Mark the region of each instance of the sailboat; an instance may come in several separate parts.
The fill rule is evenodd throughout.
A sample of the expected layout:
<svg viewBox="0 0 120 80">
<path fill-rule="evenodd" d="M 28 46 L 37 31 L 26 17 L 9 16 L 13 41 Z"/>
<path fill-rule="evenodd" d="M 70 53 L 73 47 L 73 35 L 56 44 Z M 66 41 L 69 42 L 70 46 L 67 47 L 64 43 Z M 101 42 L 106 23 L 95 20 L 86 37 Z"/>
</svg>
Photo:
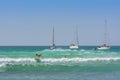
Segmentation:
<svg viewBox="0 0 120 80">
<path fill-rule="evenodd" d="M 69 47 L 71 49 L 78 49 L 79 47 L 79 43 L 78 36 L 78 32 L 76 28 L 76 42 L 71 44 Z"/>
<path fill-rule="evenodd" d="M 51 49 L 55 49 L 56 47 L 54 41 L 54 26 L 53 28 L 53 33 L 52 40 L 52 44 L 50 48 Z"/>
<path fill-rule="evenodd" d="M 106 50 L 110 49 L 110 46 L 108 45 L 107 34 L 108 34 L 107 31 L 107 21 L 105 19 L 105 27 L 104 40 L 104 44 L 101 46 L 97 47 L 98 50 Z"/>
</svg>

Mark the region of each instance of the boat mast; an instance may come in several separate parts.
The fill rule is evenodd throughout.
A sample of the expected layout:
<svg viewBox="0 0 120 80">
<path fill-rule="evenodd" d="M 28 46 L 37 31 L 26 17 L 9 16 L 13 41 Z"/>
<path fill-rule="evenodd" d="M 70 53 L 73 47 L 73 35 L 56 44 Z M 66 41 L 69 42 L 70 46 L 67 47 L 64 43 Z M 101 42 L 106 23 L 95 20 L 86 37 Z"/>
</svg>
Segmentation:
<svg viewBox="0 0 120 80">
<path fill-rule="evenodd" d="M 104 44 L 108 45 L 106 44 L 108 44 L 107 41 L 107 20 L 105 20 L 104 31 Z"/>
<path fill-rule="evenodd" d="M 76 41 L 77 45 L 79 45 L 79 41 L 78 34 L 78 27 L 76 27 Z"/>
<path fill-rule="evenodd" d="M 52 46 L 56 45 L 54 43 L 54 25 L 53 27 L 53 33 L 52 42 Z"/>
</svg>

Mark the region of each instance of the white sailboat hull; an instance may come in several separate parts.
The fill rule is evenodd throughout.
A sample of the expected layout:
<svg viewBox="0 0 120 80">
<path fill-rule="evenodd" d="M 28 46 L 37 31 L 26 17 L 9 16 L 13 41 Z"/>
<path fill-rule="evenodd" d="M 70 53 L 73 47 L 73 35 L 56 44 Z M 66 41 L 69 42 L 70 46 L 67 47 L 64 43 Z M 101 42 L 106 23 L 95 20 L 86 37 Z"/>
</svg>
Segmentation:
<svg viewBox="0 0 120 80">
<path fill-rule="evenodd" d="M 97 47 L 98 50 L 107 50 L 111 48 L 108 46 L 100 46 L 102 47 Z"/>
<path fill-rule="evenodd" d="M 51 46 L 50 50 L 51 49 L 55 49 L 56 47 L 55 46 Z"/>
<path fill-rule="evenodd" d="M 73 49 L 77 49 L 80 48 L 76 45 L 73 46 L 73 45 L 68 48 Z"/>
</svg>

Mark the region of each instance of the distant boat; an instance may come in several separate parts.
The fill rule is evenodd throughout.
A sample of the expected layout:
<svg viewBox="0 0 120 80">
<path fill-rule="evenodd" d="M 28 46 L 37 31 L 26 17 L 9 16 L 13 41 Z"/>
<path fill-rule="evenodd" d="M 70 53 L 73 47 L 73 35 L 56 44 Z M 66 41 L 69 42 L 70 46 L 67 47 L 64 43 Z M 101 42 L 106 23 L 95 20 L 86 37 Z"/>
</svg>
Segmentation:
<svg viewBox="0 0 120 80">
<path fill-rule="evenodd" d="M 103 44 L 103 45 L 96 48 L 99 50 L 105 50 L 110 49 L 110 46 L 109 46 L 105 44 Z"/>
<path fill-rule="evenodd" d="M 78 31 L 76 27 L 76 39 L 75 43 L 73 43 L 68 47 L 71 49 L 78 49 L 79 48 L 79 44 L 78 35 Z"/>
<path fill-rule="evenodd" d="M 106 38 L 108 38 L 107 34 L 108 36 L 107 29 L 107 21 L 105 19 L 105 27 L 104 40 L 104 44 L 101 46 L 97 47 L 98 50 L 106 50 L 110 49 L 110 47 L 108 43 L 108 39 Z"/>
<path fill-rule="evenodd" d="M 52 44 L 50 48 L 51 49 L 55 49 L 56 47 L 54 41 L 54 26 L 53 28 L 53 33 L 52 40 Z"/>
<path fill-rule="evenodd" d="M 74 44 L 71 44 L 69 48 L 72 49 L 78 49 L 79 48 L 78 45 Z"/>
</svg>

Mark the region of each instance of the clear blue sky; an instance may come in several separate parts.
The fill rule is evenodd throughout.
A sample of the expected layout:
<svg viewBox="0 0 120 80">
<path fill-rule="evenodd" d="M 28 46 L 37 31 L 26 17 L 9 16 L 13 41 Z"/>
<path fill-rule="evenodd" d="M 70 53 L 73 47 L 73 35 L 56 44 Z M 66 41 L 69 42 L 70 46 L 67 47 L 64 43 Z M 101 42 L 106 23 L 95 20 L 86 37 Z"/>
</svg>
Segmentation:
<svg viewBox="0 0 120 80">
<path fill-rule="evenodd" d="M 56 45 L 70 45 L 73 40 L 76 27 L 77 26 L 78 27 L 79 35 L 79 41 L 80 45 L 101 45 L 103 42 L 104 24 L 104 20 L 107 19 L 108 23 L 108 27 L 110 42 L 111 45 L 120 45 L 120 36 L 119 38 L 120 30 L 120 0 L 0 0 L 0 45 L 39 45 L 37 46 L 46 45 L 51 45 L 52 39 L 52 30 L 53 24 L 55 27 L 55 41 Z"/>
</svg>

